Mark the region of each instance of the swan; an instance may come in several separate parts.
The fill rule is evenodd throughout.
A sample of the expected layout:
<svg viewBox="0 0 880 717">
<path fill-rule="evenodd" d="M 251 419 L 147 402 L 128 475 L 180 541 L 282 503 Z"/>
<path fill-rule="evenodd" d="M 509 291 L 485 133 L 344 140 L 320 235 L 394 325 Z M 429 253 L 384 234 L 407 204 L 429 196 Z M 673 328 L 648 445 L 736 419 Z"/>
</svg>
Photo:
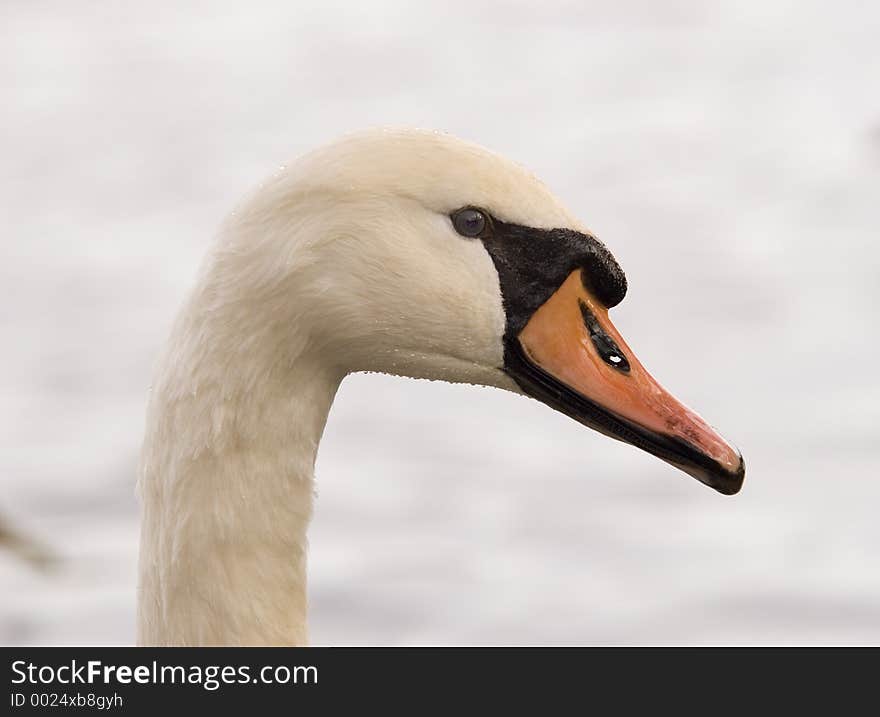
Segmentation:
<svg viewBox="0 0 880 717">
<path fill-rule="evenodd" d="M 724 494 L 737 493 L 744 479 L 744 463 L 738 450 L 658 384 L 643 367 L 609 319 L 609 309 L 625 298 L 627 279 L 611 253 L 539 180 L 519 165 L 451 135 L 423 130 L 383 129 L 354 134 L 304 156 L 276 173 L 226 219 L 174 324 L 157 366 L 150 394 L 137 488 L 142 510 L 136 638 L 141 645 L 307 645 L 307 531 L 313 507 L 313 474 L 317 449 L 335 393 L 346 373 L 366 371 L 495 387 L 531 396 L 589 427 L 650 452 Z"/>
</svg>

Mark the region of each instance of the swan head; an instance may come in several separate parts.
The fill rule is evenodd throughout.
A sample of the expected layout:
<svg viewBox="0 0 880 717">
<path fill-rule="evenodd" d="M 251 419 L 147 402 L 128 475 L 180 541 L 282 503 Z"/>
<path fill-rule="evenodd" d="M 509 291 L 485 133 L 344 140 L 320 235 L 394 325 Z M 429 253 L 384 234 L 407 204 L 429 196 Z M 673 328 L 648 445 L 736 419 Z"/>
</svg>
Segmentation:
<svg viewBox="0 0 880 717">
<path fill-rule="evenodd" d="M 529 395 L 585 425 L 651 453 L 726 495 L 738 492 L 744 479 L 744 463 L 738 451 L 696 414 L 659 385 L 644 368 L 610 320 L 609 310 L 625 298 L 626 276 L 608 249 L 527 170 L 482 148 L 434 131 L 378 130 L 351 136 L 303 157 L 282 170 L 237 211 L 214 262 L 235 269 L 227 278 L 252 308 L 257 300 L 272 314 L 271 325 L 289 338 L 273 344 L 293 353 L 315 350 L 341 373 L 368 371 L 494 386 Z"/>
</svg>

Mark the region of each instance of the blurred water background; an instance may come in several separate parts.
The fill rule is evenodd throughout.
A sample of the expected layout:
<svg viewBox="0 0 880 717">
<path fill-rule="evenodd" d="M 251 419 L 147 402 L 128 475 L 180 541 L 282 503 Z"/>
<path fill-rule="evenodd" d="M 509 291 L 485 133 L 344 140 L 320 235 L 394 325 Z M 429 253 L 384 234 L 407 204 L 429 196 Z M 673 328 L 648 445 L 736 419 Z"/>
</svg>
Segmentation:
<svg viewBox="0 0 880 717">
<path fill-rule="evenodd" d="M 650 456 L 591 432 L 535 402 L 497 391 L 365 375 L 346 378 L 331 415 L 317 464 L 318 498 L 311 538 L 311 635 L 317 644 L 532 644 L 880 643 L 880 350 L 876 309 L 880 295 L 880 4 L 859 2 L 707 1 L 541 2 L 119 2 L 4 0 L 0 6 L 0 212 L 3 351 L 0 355 L 0 521 L 54 554 L 54 563 L 39 570 L 8 550 L 0 551 L 0 644 L 124 644 L 133 641 L 138 516 L 133 487 L 152 363 L 219 221 L 242 195 L 289 158 L 353 129 L 385 124 L 436 127 L 478 142 L 529 166 L 609 245 L 627 271 L 632 289 L 614 319 L 655 375 L 742 447 L 749 470 L 744 491 L 725 499 Z"/>
</svg>

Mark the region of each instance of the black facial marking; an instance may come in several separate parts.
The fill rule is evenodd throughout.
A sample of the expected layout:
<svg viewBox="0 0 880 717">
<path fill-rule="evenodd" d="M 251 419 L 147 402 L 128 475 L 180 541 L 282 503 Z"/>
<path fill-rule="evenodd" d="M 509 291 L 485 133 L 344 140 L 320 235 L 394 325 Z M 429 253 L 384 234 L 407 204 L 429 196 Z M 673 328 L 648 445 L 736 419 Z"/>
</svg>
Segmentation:
<svg viewBox="0 0 880 717">
<path fill-rule="evenodd" d="M 607 248 L 594 237 L 569 229 L 539 229 L 508 223 L 489 217 L 489 230 L 480 237 L 492 259 L 498 273 L 507 322 L 505 337 L 507 341 L 517 337 L 533 314 L 561 285 L 573 270 L 581 268 L 584 281 L 597 298 L 609 307 L 617 305 L 625 296 L 627 285 L 624 273 Z"/>
<path fill-rule="evenodd" d="M 583 300 L 579 300 L 579 305 L 585 325 L 589 332 L 590 337 L 600 357 L 608 364 L 624 373 L 629 373 L 631 365 L 612 337 L 606 333 L 594 314 Z"/>
</svg>

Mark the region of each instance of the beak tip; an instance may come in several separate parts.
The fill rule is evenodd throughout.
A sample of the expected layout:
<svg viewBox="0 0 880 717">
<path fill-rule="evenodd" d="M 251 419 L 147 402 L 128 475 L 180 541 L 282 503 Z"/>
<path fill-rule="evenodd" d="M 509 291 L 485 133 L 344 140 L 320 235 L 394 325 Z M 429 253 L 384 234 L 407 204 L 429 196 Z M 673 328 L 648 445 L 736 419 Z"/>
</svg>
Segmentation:
<svg viewBox="0 0 880 717">
<path fill-rule="evenodd" d="M 707 484 L 718 492 L 724 495 L 734 495 L 740 492 L 745 478 L 745 463 L 741 455 L 739 459 L 739 464 L 736 470 L 732 472 L 725 471 L 716 473 L 709 478 Z"/>
</svg>

